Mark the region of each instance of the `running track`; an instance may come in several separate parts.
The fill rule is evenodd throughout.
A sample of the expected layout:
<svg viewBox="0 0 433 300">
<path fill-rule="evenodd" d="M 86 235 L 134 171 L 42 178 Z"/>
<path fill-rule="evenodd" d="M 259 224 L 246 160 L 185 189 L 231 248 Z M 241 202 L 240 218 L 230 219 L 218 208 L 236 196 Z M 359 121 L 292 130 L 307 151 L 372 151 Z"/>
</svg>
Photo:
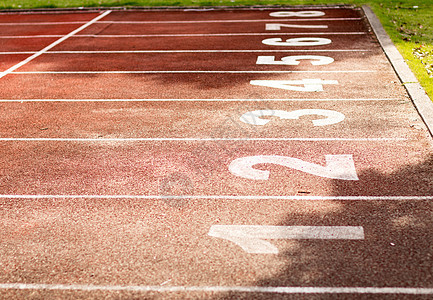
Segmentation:
<svg viewBox="0 0 433 300">
<path fill-rule="evenodd" d="M 318 7 L 301 9 L 165 10 L 0 14 L 0 212 L 1 216 L 0 295 L 5 298 L 49 297 L 99 298 L 104 297 L 197 298 L 284 298 L 306 294 L 322 297 L 380 297 L 399 294 L 432 297 L 432 235 L 433 166 L 431 137 L 380 47 L 360 9 Z"/>
</svg>

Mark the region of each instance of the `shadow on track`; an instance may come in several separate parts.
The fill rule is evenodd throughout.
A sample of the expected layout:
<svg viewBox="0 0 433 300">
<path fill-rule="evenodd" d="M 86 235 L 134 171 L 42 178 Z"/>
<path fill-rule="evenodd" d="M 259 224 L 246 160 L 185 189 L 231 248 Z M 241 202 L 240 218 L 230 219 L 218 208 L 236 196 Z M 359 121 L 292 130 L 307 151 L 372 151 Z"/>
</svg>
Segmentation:
<svg viewBox="0 0 433 300">
<path fill-rule="evenodd" d="M 282 272 L 259 280 L 252 285 L 264 287 L 432 287 L 433 251 L 433 226 L 431 221 L 433 217 L 433 202 L 429 200 L 383 200 L 379 201 L 330 201 L 318 204 L 323 207 L 332 203 L 333 209 L 309 211 L 289 215 L 278 225 L 283 226 L 307 225 L 318 226 L 364 226 L 365 240 L 302 240 L 290 241 L 290 245 L 283 250 L 280 248 L 279 259 L 285 261 L 286 267 Z M 404 166 L 392 174 L 382 174 L 372 168 L 358 175 L 364 183 L 362 191 L 354 191 L 372 195 L 418 195 L 429 196 L 433 195 L 433 155 L 420 164 Z M 373 298 L 382 299 L 406 299 L 414 296 L 405 295 L 337 294 L 327 294 L 305 295 L 238 293 L 232 292 L 213 299 L 297 299 L 301 298 L 316 299 L 369 299 Z M 340 180 L 333 180 L 334 196 L 350 195 L 356 182 L 344 182 Z M 420 295 L 415 295 L 417 299 L 424 298 Z M 425 299 L 432 296 L 424 295 Z M 268 255 L 266 254 L 250 254 L 254 255 Z"/>
</svg>

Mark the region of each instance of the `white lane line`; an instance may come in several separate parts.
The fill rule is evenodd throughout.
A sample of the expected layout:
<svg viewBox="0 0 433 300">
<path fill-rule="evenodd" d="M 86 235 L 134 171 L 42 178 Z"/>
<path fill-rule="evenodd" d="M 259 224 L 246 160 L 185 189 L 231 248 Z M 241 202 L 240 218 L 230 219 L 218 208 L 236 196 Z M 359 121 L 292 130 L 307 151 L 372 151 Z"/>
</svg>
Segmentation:
<svg viewBox="0 0 433 300">
<path fill-rule="evenodd" d="M 31 35 L 27 36 L 0 36 L 0 39 L 23 39 L 40 38 L 56 38 L 63 37 L 63 35 Z"/>
<path fill-rule="evenodd" d="M 17 64 L 2 72 L 0 72 L 0 78 L 1 78 L 21 67 L 34 59 L 38 57 L 59 44 L 72 36 L 77 33 L 83 30 L 97 21 L 109 14 L 112 11 L 106 11 L 100 15 L 85 24 L 59 39 L 49 45 L 31 56 Z"/>
<path fill-rule="evenodd" d="M 26 26 L 51 25 L 69 25 L 80 24 L 84 24 L 88 21 L 74 21 L 72 22 L 26 22 L 8 23 L 0 23 L 0 26 Z"/>
<path fill-rule="evenodd" d="M 234 243 L 243 249 L 246 253 L 263 254 L 279 254 L 278 248 L 265 239 L 333 239 L 360 240 L 364 240 L 364 232 L 363 227 L 359 226 L 278 226 L 256 225 L 212 225 L 208 233 L 209 236 L 224 239 Z"/>
<path fill-rule="evenodd" d="M 47 53 L 58 54 L 65 54 L 63 53 L 72 54 L 76 53 L 81 54 L 97 54 L 101 53 L 103 54 L 108 53 L 113 53 L 117 54 L 128 53 L 126 54 L 133 53 L 258 53 L 263 52 L 265 53 L 282 52 L 282 53 L 287 52 L 371 52 L 374 50 L 368 49 L 321 49 L 315 49 L 307 50 L 303 49 L 293 50 L 295 49 L 275 50 L 251 50 L 245 49 L 247 50 L 128 50 L 94 51 L 50 51 Z"/>
<path fill-rule="evenodd" d="M 278 53 L 305 52 L 370 52 L 374 50 L 369 49 L 331 49 L 325 50 L 315 49 L 309 50 L 301 49 L 299 50 L 287 49 L 285 50 L 120 50 L 90 51 L 48 51 L 44 54 L 134 54 L 157 53 Z M 35 51 L 30 51 L 18 52 L 0 52 L 0 55 L 30 54 L 38 53 Z"/>
<path fill-rule="evenodd" d="M 255 98 L 251 99 L 205 99 L 201 98 L 193 99 L 187 99 L 183 98 L 181 99 L 0 99 L 0 103 L 12 103 L 16 102 L 20 103 L 29 102 L 256 102 L 260 101 L 261 102 L 265 101 L 272 102 L 280 102 L 301 101 L 299 102 L 308 101 L 352 101 L 394 101 L 403 100 L 400 98 L 325 98 L 316 98 L 318 99 L 310 98 L 295 98 L 273 99 L 259 99 Z"/>
<path fill-rule="evenodd" d="M 429 295 L 433 294 L 433 288 L 412 287 L 287 287 L 283 286 L 275 287 L 249 286 L 159 286 L 147 286 L 143 285 L 139 286 L 115 285 L 98 285 L 68 284 L 16 283 L 5 283 L 0 285 L 0 289 L 33 290 L 57 290 L 80 291 L 101 291 L 118 292 L 122 291 L 133 292 L 162 292 L 166 293 L 171 292 L 199 292 L 203 293 L 207 292 L 220 293 L 262 293 L 285 294 L 384 294 L 417 295 Z"/>
<path fill-rule="evenodd" d="M 342 141 L 347 142 L 351 141 L 360 142 L 373 142 L 396 141 L 406 141 L 408 138 L 0 138 L 0 142 L 173 142 L 206 141 Z"/>
<path fill-rule="evenodd" d="M 172 71 L 22 71 L 10 72 L 10 74 L 28 75 L 35 74 L 280 74 L 303 73 L 371 73 L 378 72 L 375 70 L 337 70 L 325 71 L 315 70 L 293 71 L 271 71 L 267 70 L 259 71 L 234 71 L 230 70 L 222 71 L 213 71 L 205 70 L 207 71 L 195 70 L 174 70 Z"/>
<path fill-rule="evenodd" d="M 180 20 L 174 21 L 113 21 L 109 20 L 96 22 L 98 23 L 107 24 L 182 24 L 211 23 L 238 23 L 261 22 L 308 22 L 312 21 L 316 22 L 331 21 L 358 21 L 363 19 L 361 18 L 323 18 L 319 19 L 315 18 L 309 18 L 297 19 L 284 18 L 280 19 L 253 19 L 247 20 L 243 19 L 233 20 L 210 20 L 178 21 Z"/>
<path fill-rule="evenodd" d="M 0 52 L 0 55 L 17 55 L 30 54 L 34 54 L 38 52 L 35 51 L 24 51 L 20 52 Z"/>
<path fill-rule="evenodd" d="M 178 24 L 187 23 L 237 23 L 260 22 L 292 22 L 307 21 L 305 22 L 313 21 L 317 22 L 330 21 L 357 21 L 362 19 L 360 18 L 341 18 L 307 19 L 269 19 L 247 20 L 215 20 L 181 21 L 98 21 L 94 23 L 107 24 L 173 24 L 180 23 Z M 70 22 L 34 22 L 0 23 L 0 26 L 27 26 L 64 25 L 83 24 L 87 22 L 83 21 L 72 21 Z"/>
<path fill-rule="evenodd" d="M 0 199 L 130 199 L 149 200 L 172 199 L 179 199 L 179 197 L 195 200 L 232 200 L 236 201 L 245 200 L 281 201 L 433 201 L 433 196 L 294 196 L 256 195 L 242 196 L 220 195 L 184 195 L 180 196 L 150 195 L 124 195 L 111 195 L 73 194 L 53 195 L 55 194 L 0 194 Z"/>
<path fill-rule="evenodd" d="M 72 36 L 75 38 L 136 38 L 159 37 L 210 37 L 217 36 L 215 37 L 226 36 L 276 36 L 299 35 L 364 35 L 368 33 L 364 32 L 319 32 L 311 33 L 306 32 L 302 33 L 235 33 L 195 34 L 154 34 L 132 35 L 103 35 L 81 34 Z M 0 36 L 0 39 L 21 39 L 44 38 L 56 38 L 63 37 L 63 35 L 27 35 L 23 36 Z"/>
<path fill-rule="evenodd" d="M 213 37 L 236 36 L 279 36 L 302 35 L 310 35 L 308 36 L 317 35 L 364 35 L 368 32 L 314 32 L 312 33 L 306 32 L 302 33 L 223 33 L 201 34 L 161 34 L 123 35 L 122 34 L 116 35 L 97 35 L 87 34 L 75 35 L 74 38 L 136 38 L 159 37 Z"/>
</svg>

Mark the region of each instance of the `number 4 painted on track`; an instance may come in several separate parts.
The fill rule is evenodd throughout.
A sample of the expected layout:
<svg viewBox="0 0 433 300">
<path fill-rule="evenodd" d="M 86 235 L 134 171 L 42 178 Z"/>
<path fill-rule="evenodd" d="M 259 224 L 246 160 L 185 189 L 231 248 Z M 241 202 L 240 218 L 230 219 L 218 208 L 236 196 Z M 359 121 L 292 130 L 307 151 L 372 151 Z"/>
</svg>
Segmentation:
<svg viewBox="0 0 433 300">
<path fill-rule="evenodd" d="M 338 84 L 338 81 L 334 80 L 309 79 L 303 79 L 301 80 L 251 80 L 250 83 L 251 85 L 262 86 L 294 91 L 315 92 L 323 91 L 323 84 Z"/>
</svg>

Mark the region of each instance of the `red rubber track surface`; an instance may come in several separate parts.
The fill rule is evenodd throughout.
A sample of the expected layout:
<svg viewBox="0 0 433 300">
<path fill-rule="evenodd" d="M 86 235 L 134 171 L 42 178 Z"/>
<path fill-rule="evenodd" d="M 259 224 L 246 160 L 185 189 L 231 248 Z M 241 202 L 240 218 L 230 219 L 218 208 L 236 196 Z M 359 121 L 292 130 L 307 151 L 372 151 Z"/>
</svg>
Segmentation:
<svg viewBox="0 0 433 300">
<path fill-rule="evenodd" d="M 0 14 L 0 171 L 0 296 L 6 298 L 107 298 L 112 297 L 262 299 L 364 297 L 382 299 L 383 294 L 361 294 L 363 288 L 376 287 L 386 296 L 395 297 L 400 288 L 421 288 L 413 294 L 432 296 L 432 246 L 433 144 L 430 136 L 359 9 L 308 9 L 325 15 L 304 17 L 301 9 L 114 11 L 92 24 L 100 12 Z M 208 235 L 214 225 L 278 226 L 283 229 L 295 226 L 341 226 L 363 228 L 363 239 L 301 239 L 269 236 L 266 240 L 278 249 L 278 253 L 250 253 L 231 240 Z M 252 156 L 291 157 L 291 166 L 265 162 L 254 164 L 254 171 L 270 171 L 268 180 L 242 177 L 230 167 L 238 159 Z M 287 56 L 323 55 L 334 60 L 326 65 L 311 65 L 311 57 L 293 65 L 257 63 L 261 55 L 279 63 Z M 274 38 L 288 39 L 311 38 L 330 39 L 328 43 L 314 46 L 270 45 L 262 41 Z M 353 167 L 326 168 L 330 155 L 351 160 Z M 279 24 L 329 26 L 325 28 L 283 27 L 280 31 L 266 30 L 266 24 Z M 323 90 L 305 91 L 304 79 L 321 79 Z M 296 294 L 267 292 L 267 287 L 302 288 Z M 301 12 L 292 16 L 274 17 L 269 13 L 280 11 Z M 335 289 L 312 295 L 304 287 Z M 332 124 L 316 124 L 316 120 L 340 117 Z M 254 122 L 245 122 L 253 111 L 262 111 Z M 281 84 L 277 87 L 257 84 L 257 80 Z M 198 289 L 169 291 L 166 286 Z M 340 175 L 355 172 L 357 181 Z M 360 287 L 359 291 L 341 292 L 346 287 Z M 257 124 L 257 118 L 270 120 L 266 125 Z M 87 24 L 86 28 L 68 37 L 71 32 Z M 335 171 L 340 178 L 324 176 Z M 44 48 L 67 36 L 54 47 Z M 245 287 L 248 291 L 235 291 L 234 287 Z M 293 115 L 283 119 L 282 111 Z M 318 168 L 319 176 L 310 169 Z"/>
</svg>

